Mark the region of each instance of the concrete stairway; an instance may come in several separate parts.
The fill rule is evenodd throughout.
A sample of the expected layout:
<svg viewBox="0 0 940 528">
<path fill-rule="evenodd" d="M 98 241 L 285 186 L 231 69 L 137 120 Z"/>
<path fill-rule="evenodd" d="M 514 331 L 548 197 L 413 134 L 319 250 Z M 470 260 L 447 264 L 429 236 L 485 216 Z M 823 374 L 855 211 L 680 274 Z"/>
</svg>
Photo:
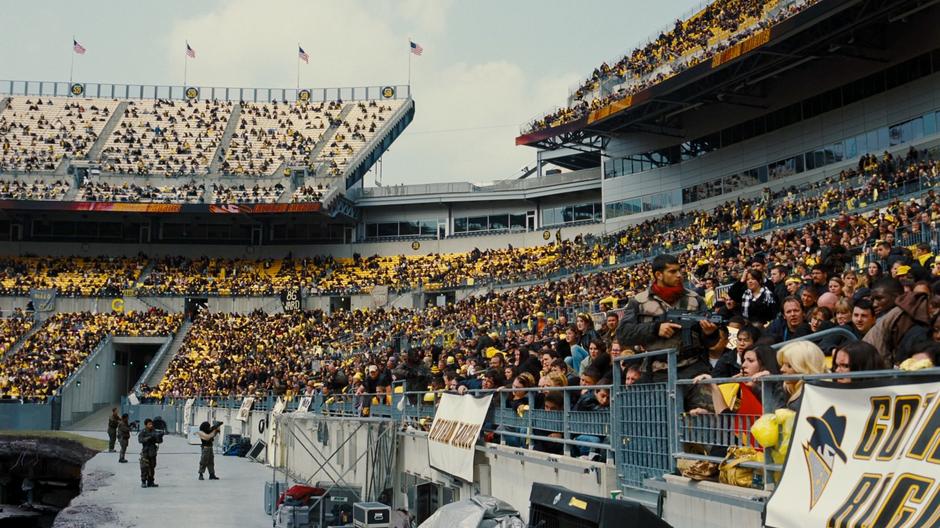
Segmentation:
<svg viewBox="0 0 940 528">
<path fill-rule="evenodd" d="M 159 360 L 159 362 L 147 379 L 143 382 L 150 386 L 157 386 L 164 377 L 172 360 L 178 352 L 193 323 L 189 320 L 185 320 L 171 342 L 170 346 Z"/>
<path fill-rule="evenodd" d="M 218 174 L 220 168 L 231 141 L 232 137 L 237 129 L 240 119 L 242 108 L 240 103 L 235 103 L 233 107 L 224 132 L 219 145 L 213 157 L 209 167 L 209 174 L 214 175 Z"/>
<path fill-rule="evenodd" d="M 63 201 L 67 202 L 76 201 L 79 195 L 80 190 L 80 186 L 74 184 L 74 179 L 72 183 L 63 198 Z"/>
<path fill-rule="evenodd" d="M 142 285 L 153 270 L 156 264 L 156 261 L 150 257 L 145 265 L 140 274 L 136 282 L 136 285 Z"/>
<path fill-rule="evenodd" d="M 309 164 L 313 166 L 320 154 L 333 140 L 339 127 L 331 125 L 325 132 L 319 141 L 314 146 L 308 159 Z M 341 122 L 345 120 L 354 107 L 356 103 L 352 102 L 345 105 L 338 117 L 338 121 Z"/>
<path fill-rule="evenodd" d="M 128 101 L 122 101 L 115 109 L 93 145 L 85 157 L 86 160 L 98 160 L 108 139 L 121 120 L 123 119 L 125 111 L 128 105 Z"/>
<path fill-rule="evenodd" d="M 27 340 L 39 331 L 43 324 L 42 322 L 34 322 L 31 328 L 11 346 L 0 360 L 4 359 L 6 357 L 11 357 L 19 351 L 24 345 Z"/>
<path fill-rule="evenodd" d="M 95 431 L 106 432 L 112 407 L 118 407 L 120 412 L 120 403 L 116 402 L 111 404 L 96 404 L 95 407 L 100 407 L 93 412 L 68 426 L 68 430 L 75 431 Z"/>
</svg>

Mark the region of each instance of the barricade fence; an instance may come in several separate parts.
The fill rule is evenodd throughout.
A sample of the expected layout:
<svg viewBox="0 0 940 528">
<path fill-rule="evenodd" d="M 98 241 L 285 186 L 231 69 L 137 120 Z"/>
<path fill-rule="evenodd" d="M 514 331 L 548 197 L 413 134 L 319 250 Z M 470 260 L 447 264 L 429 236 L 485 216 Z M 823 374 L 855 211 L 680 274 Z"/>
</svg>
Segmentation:
<svg viewBox="0 0 940 528">
<path fill-rule="evenodd" d="M 694 413 L 684 407 L 684 393 L 713 385 L 755 383 L 764 396 L 761 413 L 771 413 L 785 405 L 785 398 L 774 398 L 784 382 L 834 381 L 842 378 L 867 380 L 940 376 L 940 368 L 909 372 L 889 370 L 809 375 L 772 375 L 750 378 L 741 377 L 697 380 L 677 378 L 677 350 L 671 349 L 614 358 L 614 382 L 610 385 L 558 387 L 511 388 L 459 391 L 474 396 L 494 395 L 491 407 L 482 429 L 485 441 L 517 448 L 585 458 L 611 465 L 615 468 L 622 496 L 655 505 L 660 493 L 651 481 L 661 481 L 664 474 L 676 474 L 679 461 L 700 461 L 721 464 L 729 447 L 756 447 L 765 459 L 741 463 L 742 467 L 752 468 L 762 477 L 754 480 L 754 488 L 771 490 L 777 483 L 782 466 L 773 460 L 773 450 L 760 448 L 749 431 L 762 414 Z M 438 404 L 444 391 L 406 391 L 393 388 L 387 392 L 300 395 L 285 399 L 284 413 L 298 411 L 338 418 L 377 420 L 384 419 L 416 431 L 429 431 Z M 176 432 L 184 432 L 183 409 L 186 399 L 143 400 L 139 405 L 122 404 L 133 420 L 159 416 Z M 652 372 L 652 381 L 625 385 L 622 367 L 624 361 L 639 363 L 655 361 L 664 370 Z M 242 406 L 242 398 L 199 397 L 194 399 L 194 406 L 235 410 Z M 609 393 L 608 404 L 579 411 L 576 403 L 582 392 Z M 255 399 L 252 411 L 272 412 L 279 398 L 268 396 Z M 549 392 L 562 392 L 562 407 L 557 410 L 544 408 L 544 399 Z"/>
</svg>

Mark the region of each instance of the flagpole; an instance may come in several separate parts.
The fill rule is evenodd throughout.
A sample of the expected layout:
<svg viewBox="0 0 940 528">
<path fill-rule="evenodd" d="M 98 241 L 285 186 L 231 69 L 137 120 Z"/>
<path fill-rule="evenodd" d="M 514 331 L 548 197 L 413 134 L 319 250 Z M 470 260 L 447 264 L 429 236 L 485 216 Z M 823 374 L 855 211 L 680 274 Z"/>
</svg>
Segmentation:
<svg viewBox="0 0 940 528">
<path fill-rule="evenodd" d="M 413 54 L 412 52 L 411 45 L 411 40 L 409 37 L 408 58 L 408 81 L 407 83 L 409 87 L 409 94 L 411 91 L 411 58 Z"/>
<path fill-rule="evenodd" d="M 184 92 L 187 84 L 188 57 L 189 58 L 188 54 L 184 54 L 184 79 L 183 84 Z"/>
<path fill-rule="evenodd" d="M 71 85 L 72 85 L 74 65 L 75 47 L 74 45 L 76 41 L 73 34 L 73 46 L 71 52 L 70 66 L 69 85 L 69 90 L 71 90 Z"/>
<path fill-rule="evenodd" d="M 296 61 L 297 77 L 296 75 L 297 81 L 297 88 L 296 88 L 299 95 L 300 77 L 300 55 L 299 51 L 301 47 L 298 42 L 298 49 Z"/>
</svg>

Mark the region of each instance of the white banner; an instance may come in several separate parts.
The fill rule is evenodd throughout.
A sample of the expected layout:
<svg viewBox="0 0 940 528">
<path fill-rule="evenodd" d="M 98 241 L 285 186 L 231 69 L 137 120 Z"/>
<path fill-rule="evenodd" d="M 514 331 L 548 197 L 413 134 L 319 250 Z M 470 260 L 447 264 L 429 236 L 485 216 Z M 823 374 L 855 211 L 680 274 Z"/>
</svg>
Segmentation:
<svg viewBox="0 0 940 528">
<path fill-rule="evenodd" d="M 195 398 L 190 398 L 186 400 L 184 405 L 183 420 L 183 425 L 186 426 L 190 425 L 192 422 L 192 412 L 195 400 Z"/>
<path fill-rule="evenodd" d="M 907 378 L 893 380 L 894 384 L 858 383 L 842 385 L 806 386 L 781 482 L 769 501 L 766 510 L 766 526 L 774 528 L 805 528 L 813 526 L 844 527 L 940 527 L 940 381 Z"/>
<path fill-rule="evenodd" d="M 243 401 L 237 415 L 236 419 L 243 422 L 247 422 L 250 416 L 250 412 L 253 405 L 254 399 L 253 397 L 245 397 Z"/>
<path fill-rule="evenodd" d="M 459 395 L 444 393 L 435 414 L 432 426 L 428 436 L 429 462 L 431 467 L 469 482 L 473 482 L 473 463 L 475 447 L 492 398 L 492 394 L 479 399 L 468 395 Z"/>
</svg>

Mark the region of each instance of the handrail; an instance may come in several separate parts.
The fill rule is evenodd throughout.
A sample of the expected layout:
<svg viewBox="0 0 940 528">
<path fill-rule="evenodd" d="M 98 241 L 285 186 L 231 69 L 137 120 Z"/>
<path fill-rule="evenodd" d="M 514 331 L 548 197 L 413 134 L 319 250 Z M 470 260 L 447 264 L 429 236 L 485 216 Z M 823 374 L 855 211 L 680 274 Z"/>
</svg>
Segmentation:
<svg viewBox="0 0 940 528">
<path fill-rule="evenodd" d="M 377 145 L 385 138 L 387 134 L 379 134 L 377 133 L 368 141 L 346 165 L 346 169 L 343 174 L 341 181 L 345 185 L 345 178 L 360 165 L 365 157 L 372 152 Z M 414 100 L 409 96 L 405 101 L 386 121 L 381 129 L 387 132 L 394 125 L 409 111 L 414 107 Z"/>
<path fill-rule="evenodd" d="M 858 336 L 846 328 L 840 327 L 833 327 L 827 329 L 812 333 L 805 336 L 798 337 L 772 345 L 773 349 L 777 350 L 793 342 L 800 341 L 808 341 L 815 342 L 831 336 L 840 335 L 852 341 L 857 341 L 859 340 Z"/>
<path fill-rule="evenodd" d="M 846 373 L 832 372 L 817 374 L 791 374 L 787 375 L 781 374 L 751 377 L 710 378 L 697 381 L 693 379 L 675 379 L 675 385 L 719 384 L 732 383 L 757 382 L 761 381 L 770 382 L 801 381 L 831 381 L 835 379 L 865 379 L 885 377 L 904 378 L 913 378 L 927 376 L 940 376 L 940 367 L 933 368 L 909 371 L 905 370 L 886 369 L 866 371 L 844 372 Z"/>
<path fill-rule="evenodd" d="M 143 380 L 149 380 L 155 370 L 169 349 L 176 337 L 178 333 L 182 331 L 182 323 L 180 327 L 173 335 L 168 338 L 152 358 L 144 371 L 135 383 L 132 389 L 132 393 L 139 394 L 141 384 Z"/>
<path fill-rule="evenodd" d="M 355 101 L 394 99 L 411 99 L 410 85 L 338 87 L 264 88 L 197 86 L 124 84 L 75 81 L 50 81 L 0 80 L 0 94 L 11 96 L 96 98 L 113 99 L 134 99 L 219 100 L 237 102 L 296 102 L 301 91 L 305 91 L 310 103 L 330 102 L 338 100 Z M 195 97 L 189 97 L 186 92 L 190 87 L 197 90 Z M 76 85 L 80 86 L 82 91 L 75 96 L 71 88 Z M 389 86 L 394 89 L 391 97 L 386 97 L 386 90 Z"/>
</svg>

